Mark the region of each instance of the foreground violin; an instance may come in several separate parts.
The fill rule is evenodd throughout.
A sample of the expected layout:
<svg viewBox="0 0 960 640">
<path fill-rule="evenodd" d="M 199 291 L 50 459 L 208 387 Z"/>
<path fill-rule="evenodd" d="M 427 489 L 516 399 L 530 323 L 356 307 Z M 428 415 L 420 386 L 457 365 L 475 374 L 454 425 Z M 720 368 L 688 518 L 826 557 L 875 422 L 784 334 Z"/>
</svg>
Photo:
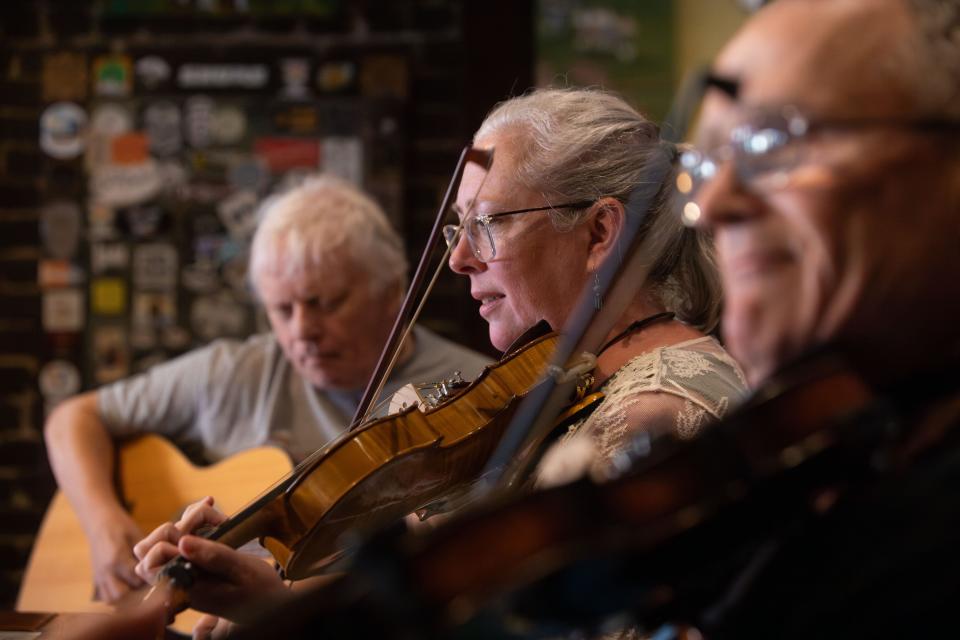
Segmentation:
<svg viewBox="0 0 960 640">
<path fill-rule="evenodd" d="M 430 409 L 410 406 L 396 414 L 377 419 L 348 432 L 310 456 L 290 474 L 204 536 L 236 548 L 256 538 L 273 555 L 286 577 L 299 579 L 315 574 L 319 566 L 350 546 L 352 540 L 359 541 L 366 532 L 380 528 L 441 500 L 453 500 L 467 493 L 487 461 L 522 398 L 542 379 L 558 339 L 556 334 L 547 334 L 534 339 L 484 370 L 476 380 Z M 184 590 L 193 582 L 190 564 L 179 557 L 164 568 L 164 578 Z M 564 421 L 575 419 L 603 397 L 595 393 L 563 415 Z M 186 606 L 185 592 L 170 600 L 173 610 Z"/>
<path fill-rule="evenodd" d="M 885 407 L 860 378 L 830 359 L 805 365 L 788 379 L 769 384 L 738 413 L 692 442 L 657 442 L 630 474 L 601 485 L 586 481 L 494 503 L 457 518 L 426 535 L 394 530 L 371 539 L 355 557 L 351 574 L 270 615 L 266 626 L 253 626 L 240 636 L 252 639 L 267 628 L 286 637 L 343 637 L 422 638 L 445 637 L 543 637 L 566 634 L 572 629 L 601 630 L 600 623 L 615 616 L 651 631 L 664 622 L 679 621 L 709 626 L 710 616 L 722 617 L 728 595 L 765 561 L 765 542 L 830 509 L 830 496 L 874 471 L 876 457 L 896 434 L 875 426 Z"/>
</svg>

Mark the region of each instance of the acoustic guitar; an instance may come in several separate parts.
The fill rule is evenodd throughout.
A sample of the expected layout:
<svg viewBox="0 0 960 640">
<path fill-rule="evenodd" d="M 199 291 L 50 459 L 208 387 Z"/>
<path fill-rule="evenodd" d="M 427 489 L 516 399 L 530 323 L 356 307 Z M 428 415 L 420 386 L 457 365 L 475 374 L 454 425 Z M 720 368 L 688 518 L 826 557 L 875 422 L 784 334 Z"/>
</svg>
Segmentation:
<svg viewBox="0 0 960 640">
<path fill-rule="evenodd" d="M 145 535 L 164 522 L 177 519 L 187 505 L 209 495 L 215 496 L 218 508 L 228 514 L 235 512 L 290 471 L 293 466 L 286 454 L 278 448 L 262 447 L 245 451 L 207 467 L 196 467 L 169 441 L 154 435 L 146 435 L 118 447 L 118 489 L 121 499 Z M 65 496 L 58 490 L 49 506 L 38 533 L 24 576 L 16 605 L 17 611 L 88 612 L 108 612 L 113 608 L 94 599 L 93 573 L 88 544 L 79 520 Z M 173 628 L 189 633 L 199 614 L 190 610 L 178 616 Z"/>
</svg>

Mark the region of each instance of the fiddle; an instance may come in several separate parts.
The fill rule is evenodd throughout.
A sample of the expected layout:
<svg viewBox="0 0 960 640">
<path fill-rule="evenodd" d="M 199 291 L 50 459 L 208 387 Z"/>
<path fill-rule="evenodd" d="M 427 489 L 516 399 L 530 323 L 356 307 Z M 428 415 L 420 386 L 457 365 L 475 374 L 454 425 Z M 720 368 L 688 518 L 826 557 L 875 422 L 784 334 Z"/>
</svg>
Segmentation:
<svg viewBox="0 0 960 640">
<path fill-rule="evenodd" d="M 600 485 L 584 479 L 562 487 L 496 501 L 458 517 L 426 535 L 392 529 L 368 541 L 355 556 L 352 571 L 338 582 L 313 592 L 270 617 L 270 629 L 290 637 L 476 637 L 542 637 L 577 629 L 598 630 L 601 622 L 625 613 L 649 631 L 666 622 L 717 625 L 731 604 L 725 599 L 770 557 L 770 541 L 804 521 L 827 513 L 839 491 L 876 472 L 877 455 L 888 449 L 898 434 L 876 426 L 889 422 L 886 404 L 877 400 L 869 386 L 834 359 L 817 359 L 766 385 L 737 413 L 692 441 L 665 440 L 657 442 L 629 474 Z M 239 637 L 255 638 L 264 627 L 252 626 Z"/>
<path fill-rule="evenodd" d="M 286 577 L 300 579 L 317 573 L 317 567 L 349 547 L 348 531 L 357 541 L 362 533 L 383 526 L 445 498 L 466 494 L 488 459 L 521 399 L 541 381 L 558 339 L 556 334 L 545 334 L 508 354 L 496 364 L 486 367 L 479 377 L 456 394 L 429 408 L 410 407 L 347 432 L 305 460 L 291 474 L 204 536 L 236 548 L 255 538 L 273 555 Z M 189 564 L 178 557 L 162 573 L 173 585 L 188 588 L 192 582 Z M 562 416 L 562 424 L 578 418 L 603 397 L 594 393 Z M 171 600 L 172 610 L 186 605 L 182 594 Z"/>
</svg>

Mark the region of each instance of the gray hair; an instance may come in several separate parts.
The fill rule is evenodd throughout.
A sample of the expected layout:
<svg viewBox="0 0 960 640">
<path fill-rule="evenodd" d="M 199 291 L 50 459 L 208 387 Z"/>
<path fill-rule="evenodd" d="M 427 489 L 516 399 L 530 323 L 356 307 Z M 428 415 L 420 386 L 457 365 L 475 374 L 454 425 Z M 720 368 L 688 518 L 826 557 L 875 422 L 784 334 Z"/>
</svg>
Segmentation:
<svg viewBox="0 0 960 640">
<path fill-rule="evenodd" d="M 632 190 L 644 179 L 648 164 L 663 150 L 658 127 L 614 94 L 598 89 L 539 89 L 499 104 L 488 115 L 475 135 L 475 141 L 505 129 L 522 139 L 515 177 L 525 187 L 543 194 L 549 202 L 594 200 L 603 197 L 613 197 L 625 204 Z M 712 330 L 718 321 L 721 301 L 721 290 L 713 253 L 712 241 L 701 232 L 684 226 L 674 208 L 672 200 L 676 169 L 674 162 L 674 168 L 664 181 L 648 214 L 641 232 L 664 241 L 654 243 L 666 247 L 648 276 L 652 291 L 664 306 L 682 320 L 706 331 Z M 554 225 L 561 230 L 569 229 L 586 219 L 587 210 L 558 210 L 550 212 Z M 668 148 L 674 160 L 677 150 L 670 144 Z"/>
<path fill-rule="evenodd" d="M 902 86 L 918 101 L 917 108 L 924 116 L 936 116 L 960 119 L 960 34 L 960 0 L 905 0 L 905 4 L 912 14 L 915 22 L 908 36 L 900 43 L 894 72 Z"/>
<path fill-rule="evenodd" d="M 258 226 L 252 240 L 249 268 L 250 278 L 256 289 L 257 276 L 265 270 L 285 276 L 292 276 L 309 271 L 323 272 L 324 268 L 342 268 L 344 256 L 369 274 L 373 290 L 380 293 L 392 288 L 402 291 L 406 286 L 408 265 L 401 239 L 388 221 L 381 207 L 370 197 L 348 182 L 328 174 L 309 178 L 291 190 L 268 198 L 260 208 Z"/>
</svg>

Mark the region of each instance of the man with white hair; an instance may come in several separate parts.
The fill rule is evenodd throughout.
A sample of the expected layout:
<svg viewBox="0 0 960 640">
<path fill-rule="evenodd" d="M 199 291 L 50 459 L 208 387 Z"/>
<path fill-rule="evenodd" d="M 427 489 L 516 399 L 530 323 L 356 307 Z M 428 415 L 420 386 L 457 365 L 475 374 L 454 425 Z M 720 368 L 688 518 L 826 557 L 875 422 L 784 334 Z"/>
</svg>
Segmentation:
<svg viewBox="0 0 960 640">
<path fill-rule="evenodd" d="M 273 332 L 252 336 L 245 341 L 219 340 L 133 377 L 72 398 L 56 408 L 44 427 L 49 454 L 58 483 L 76 510 L 91 543 L 96 585 L 101 598 L 111 602 L 142 583 L 133 570 L 136 561 L 130 549 L 144 536 L 118 500 L 113 485 L 114 440 L 146 433 L 161 434 L 210 463 L 264 443 L 280 446 L 297 462 L 345 431 L 377 362 L 404 297 L 408 268 L 401 241 L 374 200 L 340 179 L 321 175 L 267 202 L 251 247 L 250 277 Z M 460 370 L 468 379 L 479 373 L 487 359 L 417 326 L 383 392 L 386 396 L 405 383 L 440 381 Z"/>
</svg>

